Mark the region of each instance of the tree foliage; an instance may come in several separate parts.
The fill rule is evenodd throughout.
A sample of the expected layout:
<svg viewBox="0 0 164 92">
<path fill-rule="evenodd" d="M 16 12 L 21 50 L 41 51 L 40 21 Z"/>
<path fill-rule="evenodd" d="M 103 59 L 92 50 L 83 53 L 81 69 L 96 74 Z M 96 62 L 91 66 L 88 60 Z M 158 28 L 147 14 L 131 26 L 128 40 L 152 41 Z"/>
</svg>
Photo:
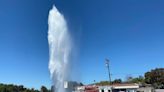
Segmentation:
<svg viewBox="0 0 164 92">
<path fill-rule="evenodd" d="M 108 85 L 111 83 L 108 81 L 101 81 L 95 84 L 98 85 L 102 85 L 100 86 Z"/>
<path fill-rule="evenodd" d="M 144 77 L 143 76 L 139 76 L 137 77 L 129 77 L 127 80 L 128 83 L 139 83 L 143 84 L 145 81 Z"/>
<path fill-rule="evenodd" d="M 120 79 L 116 79 L 112 82 L 115 83 L 122 83 L 122 80 Z"/>
<path fill-rule="evenodd" d="M 157 68 L 155 69 L 145 73 L 145 82 L 149 84 L 151 84 L 156 88 L 164 88 L 164 68 Z"/>
<path fill-rule="evenodd" d="M 41 87 L 41 92 L 49 92 L 49 90 L 44 86 Z"/>
<path fill-rule="evenodd" d="M 22 85 L 20 85 L 18 86 L 19 85 L 7 84 L 9 85 L 5 84 L 0 84 L 0 92 L 40 92 L 40 91 L 33 88 L 29 89 L 30 88 L 26 88 Z M 43 89 L 44 91 L 41 92 L 50 92 L 50 90 L 49 90 L 45 87 Z M 46 89 L 47 90 L 45 90 L 45 89 Z"/>
</svg>

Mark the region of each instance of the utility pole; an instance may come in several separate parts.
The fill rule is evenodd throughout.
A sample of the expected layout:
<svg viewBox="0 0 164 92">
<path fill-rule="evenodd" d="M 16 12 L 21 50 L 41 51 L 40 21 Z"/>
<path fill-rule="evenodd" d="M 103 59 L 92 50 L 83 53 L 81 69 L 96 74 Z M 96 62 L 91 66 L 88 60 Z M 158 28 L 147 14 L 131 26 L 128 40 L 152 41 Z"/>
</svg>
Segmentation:
<svg viewBox="0 0 164 92">
<path fill-rule="evenodd" d="M 108 70 L 109 80 L 110 85 L 111 83 L 111 77 L 109 65 L 109 59 L 104 60 L 106 61 L 106 66 Z"/>
</svg>

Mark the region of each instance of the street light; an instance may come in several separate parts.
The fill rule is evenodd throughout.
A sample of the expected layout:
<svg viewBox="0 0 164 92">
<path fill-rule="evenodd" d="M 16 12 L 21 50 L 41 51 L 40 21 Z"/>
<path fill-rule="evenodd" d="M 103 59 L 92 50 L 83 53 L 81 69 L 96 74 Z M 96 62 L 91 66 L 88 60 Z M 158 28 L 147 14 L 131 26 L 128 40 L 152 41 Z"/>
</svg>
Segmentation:
<svg viewBox="0 0 164 92">
<path fill-rule="evenodd" d="M 111 83 L 111 77 L 109 65 L 109 59 L 104 60 L 106 61 L 106 66 L 108 70 L 109 80 L 110 85 Z"/>
</svg>

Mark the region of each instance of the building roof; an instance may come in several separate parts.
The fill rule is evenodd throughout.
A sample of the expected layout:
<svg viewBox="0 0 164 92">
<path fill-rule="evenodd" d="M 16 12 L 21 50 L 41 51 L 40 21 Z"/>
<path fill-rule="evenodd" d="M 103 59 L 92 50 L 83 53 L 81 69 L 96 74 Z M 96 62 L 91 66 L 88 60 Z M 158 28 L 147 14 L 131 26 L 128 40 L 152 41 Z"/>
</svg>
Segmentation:
<svg viewBox="0 0 164 92">
<path fill-rule="evenodd" d="M 139 85 L 134 83 L 123 83 L 121 84 L 115 84 L 102 86 L 100 85 L 94 85 L 90 86 L 92 85 L 86 86 L 80 86 L 76 89 L 81 90 L 91 90 L 104 89 L 135 89 L 139 88 Z"/>
<path fill-rule="evenodd" d="M 111 87 L 115 89 L 120 89 L 133 88 L 139 88 L 139 85 L 134 83 L 121 83 L 123 84 L 118 84 L 106 85 L 103 87 Z M 102 86 L 101 85 L 101 87 L 102 87 Z"/>
</svg>

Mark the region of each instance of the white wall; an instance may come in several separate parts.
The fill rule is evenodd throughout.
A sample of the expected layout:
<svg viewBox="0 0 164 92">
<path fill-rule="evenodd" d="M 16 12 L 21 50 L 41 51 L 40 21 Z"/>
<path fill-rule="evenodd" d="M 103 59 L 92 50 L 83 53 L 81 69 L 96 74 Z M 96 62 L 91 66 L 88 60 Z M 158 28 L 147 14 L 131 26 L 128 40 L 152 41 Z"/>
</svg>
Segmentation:
<svg viewBox="0 0 164 92">
<path fill-rule="evenodd" d="M 164 92 L 164 89 L 156 89 L 155 92 Z"/>
</svg>

